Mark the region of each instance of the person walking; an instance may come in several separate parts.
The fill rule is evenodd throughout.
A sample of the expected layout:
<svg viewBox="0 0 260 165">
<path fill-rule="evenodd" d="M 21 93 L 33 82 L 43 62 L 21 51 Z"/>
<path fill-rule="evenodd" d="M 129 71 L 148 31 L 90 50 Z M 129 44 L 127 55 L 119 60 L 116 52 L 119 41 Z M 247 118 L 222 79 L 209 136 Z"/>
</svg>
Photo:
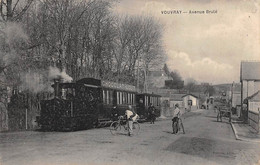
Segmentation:
<svg viewBox="0 0 260 165">
<path fill-rule="evenodd" d="M 127 110 L 125 112 L 126 117 L 128 126 L 128 135 L 131 136 L 133 132 L 133 124 L 134 120 L 133 117 L 134 119 L 136 115 L 137 115 L 133 109 L 131 105 L 129 105 Z"/>
<path fill-rule="evenodd" d="M 154 124 L 155 118 L 156 120 L 155 108 L 151 103 L 149 107 L 149 109 L 148 107 L 150 121 L 151 124 Z"/>
</svg>

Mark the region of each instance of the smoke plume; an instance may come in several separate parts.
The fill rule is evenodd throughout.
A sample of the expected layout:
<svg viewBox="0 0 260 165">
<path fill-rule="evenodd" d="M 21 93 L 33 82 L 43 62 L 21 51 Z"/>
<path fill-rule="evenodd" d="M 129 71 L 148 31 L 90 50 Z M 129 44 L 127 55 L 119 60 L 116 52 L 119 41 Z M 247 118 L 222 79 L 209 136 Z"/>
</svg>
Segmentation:
<svg viewBox="0 0 260 165">
<path fill-rule="evenodd" d="M 28 71 L 30 72 L 22 73 L 21 76 L 21 82 L 22 80 L 21 89 L 24 90 L 29 90 L 29 91 L 34 93 L 45 92 L 52 92 L 54 91 L 52 87 L 51 86 L 52 82 L 51 82 L 47 79 L 46 72 L 34 72 Z"/>
<path fill-rule="evenodd" d="M 62 79 L 63 82 L 71 82 L 73 80 L 72 77 L 71 77 L 64 71 L 59 71 L 61 70 L 56 67 L 49 67 L 49 72 L 48 76 L 49 74 L 49 78 L 50 80 L 57 79 Z"/>
</svg>

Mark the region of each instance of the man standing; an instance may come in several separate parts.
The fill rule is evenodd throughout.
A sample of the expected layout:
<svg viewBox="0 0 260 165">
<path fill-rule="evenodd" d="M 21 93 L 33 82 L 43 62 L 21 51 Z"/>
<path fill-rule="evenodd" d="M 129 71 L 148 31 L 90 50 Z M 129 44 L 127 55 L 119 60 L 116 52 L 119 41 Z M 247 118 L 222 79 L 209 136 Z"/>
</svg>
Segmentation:
<svg viewBox="0 0 260 165">
<path fill-rule="evenodd" d="M 155 109 L 153 105 L 151 103 L 149 107 L 149 109 L 148 107 L 150 122 L 151 120 L 151 124 L 155 124 L 154 123 L 156 117 L 155 113 Z"/>
<path fill-rule="evenodd" d="M 175 117 L 179 118 L 181 116 L 181 112 L 179 108 L 179 105 L 177 104 L 176 103 L 173 117 Z"/>
<path fill-rule="evenodd" d="M 128 129 L 128 134 L 130 137 L 133 131 L 133 119 L 136 115 L 136 114 L 133 109 L 131 105 L 129 105 L 127 111 L 126 109 L 125 114 L 127 119 Z"/>
<path fill-rule="evenodd" d="M 119 116 L 118 109 L 115 105 L 112 109 L 111 114 L 111 119 L 114 121 L 118 120 L 118 114 Z"/>
<path fill-rule="evenodd" d="M 172 124 L 173 127 L 175 122 L 178 123 L 175 125 L 179 126 L 179 119 L 181 115 L 181 111 L 180 111 L 178 103 L 177 105 L 176 103 L 175 108 L 172 121 L 173 121 Z M 176 131 L 177 132 L 174 132 L 174 129 L 173 132 L 174 133 L 177 133 L 178 132 L 178 128 Z M 184 129 L 183 130 L 184 132 Z"/>
</svg>

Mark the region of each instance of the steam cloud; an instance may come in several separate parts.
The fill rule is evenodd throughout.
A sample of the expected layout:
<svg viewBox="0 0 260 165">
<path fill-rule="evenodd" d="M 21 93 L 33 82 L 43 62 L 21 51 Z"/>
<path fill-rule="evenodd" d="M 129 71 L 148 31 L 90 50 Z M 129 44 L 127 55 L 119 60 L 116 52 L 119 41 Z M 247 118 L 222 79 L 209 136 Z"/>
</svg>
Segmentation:
<svg viewBox="0 0 260 165">
<path fill-rule="evenodd" d="M 57 79 L 62 79 L 64 83 L 65 82 L 71 82 L 73 80 L 72 77 L 71 77 L 64 71 L 59 71 L 61 70 L 56 67 L 49 67 L 49 72 L 48 76 L 49 74 L 49 78 L 50 80 Z"/>
<path fill-rule="evenodd" d="M 49 67 L 49 70 L 47 71 L 36 71 L 32 72 L 32 71 L 24 73 L 21 74 L 21 79 L 22 83 L 21 88 L 23 90 L 28 90 L 34 93 L 45 92 L 54 92 L 54 89 L 50 86 L 53 84 L 53 80 L 56 79 L 62 79 L 63 82 L 71 82 L 73 79 L 64 71 L 61 72 L 58 68 L 54 67 Z"/>
<path fill-rule="evenodd" d="M 52 87 L 51 86 L 51 82 L 46 79 L 46 73 L 42 72 L 43 73 L 37 72 L 29 72 L 21 74 L 21 78 L 22 84 L 21 86 L 22 90 L 28 90 L 34 93 L 45 92 L 52 92 L 54 91 Z"/>
</svg>

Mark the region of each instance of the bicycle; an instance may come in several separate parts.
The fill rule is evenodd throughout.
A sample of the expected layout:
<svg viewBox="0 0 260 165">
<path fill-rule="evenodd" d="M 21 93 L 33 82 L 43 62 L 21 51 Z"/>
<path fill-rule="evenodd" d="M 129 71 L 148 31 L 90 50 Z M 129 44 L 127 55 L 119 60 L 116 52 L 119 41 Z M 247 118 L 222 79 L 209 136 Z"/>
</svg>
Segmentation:
<svg viewBox="0 0 260 165">
<path fill-rule="evenodd" d="M 123 116 L 119 116 L 118 119 L 118 121 L 115 121 L 111 123 L 110 127 L 110 131 L 112 135 L 115 135 L 120 133 L 121 131 L 121 127 L 122 127 L 125 129 L 123 130 L 129 132 L 128 124 L 126 120 L 125 121 Z M 133 134 L 136 135 L 139 133 L 140 128 L 140 124 L 136 121 L 134 121 L 133 124 Z"/>
<path fill-rule="evenodd" d="M 172 124 L 173 134 L 177 134 L 179 130 L 180 131 L 182 127 L 183 134 L 185 134 L 185 132 L 182 120 L 181 121 L 181 117 L 180 119 L 179 117 L 177 121 L 173 121 Z"/>
</svg>

